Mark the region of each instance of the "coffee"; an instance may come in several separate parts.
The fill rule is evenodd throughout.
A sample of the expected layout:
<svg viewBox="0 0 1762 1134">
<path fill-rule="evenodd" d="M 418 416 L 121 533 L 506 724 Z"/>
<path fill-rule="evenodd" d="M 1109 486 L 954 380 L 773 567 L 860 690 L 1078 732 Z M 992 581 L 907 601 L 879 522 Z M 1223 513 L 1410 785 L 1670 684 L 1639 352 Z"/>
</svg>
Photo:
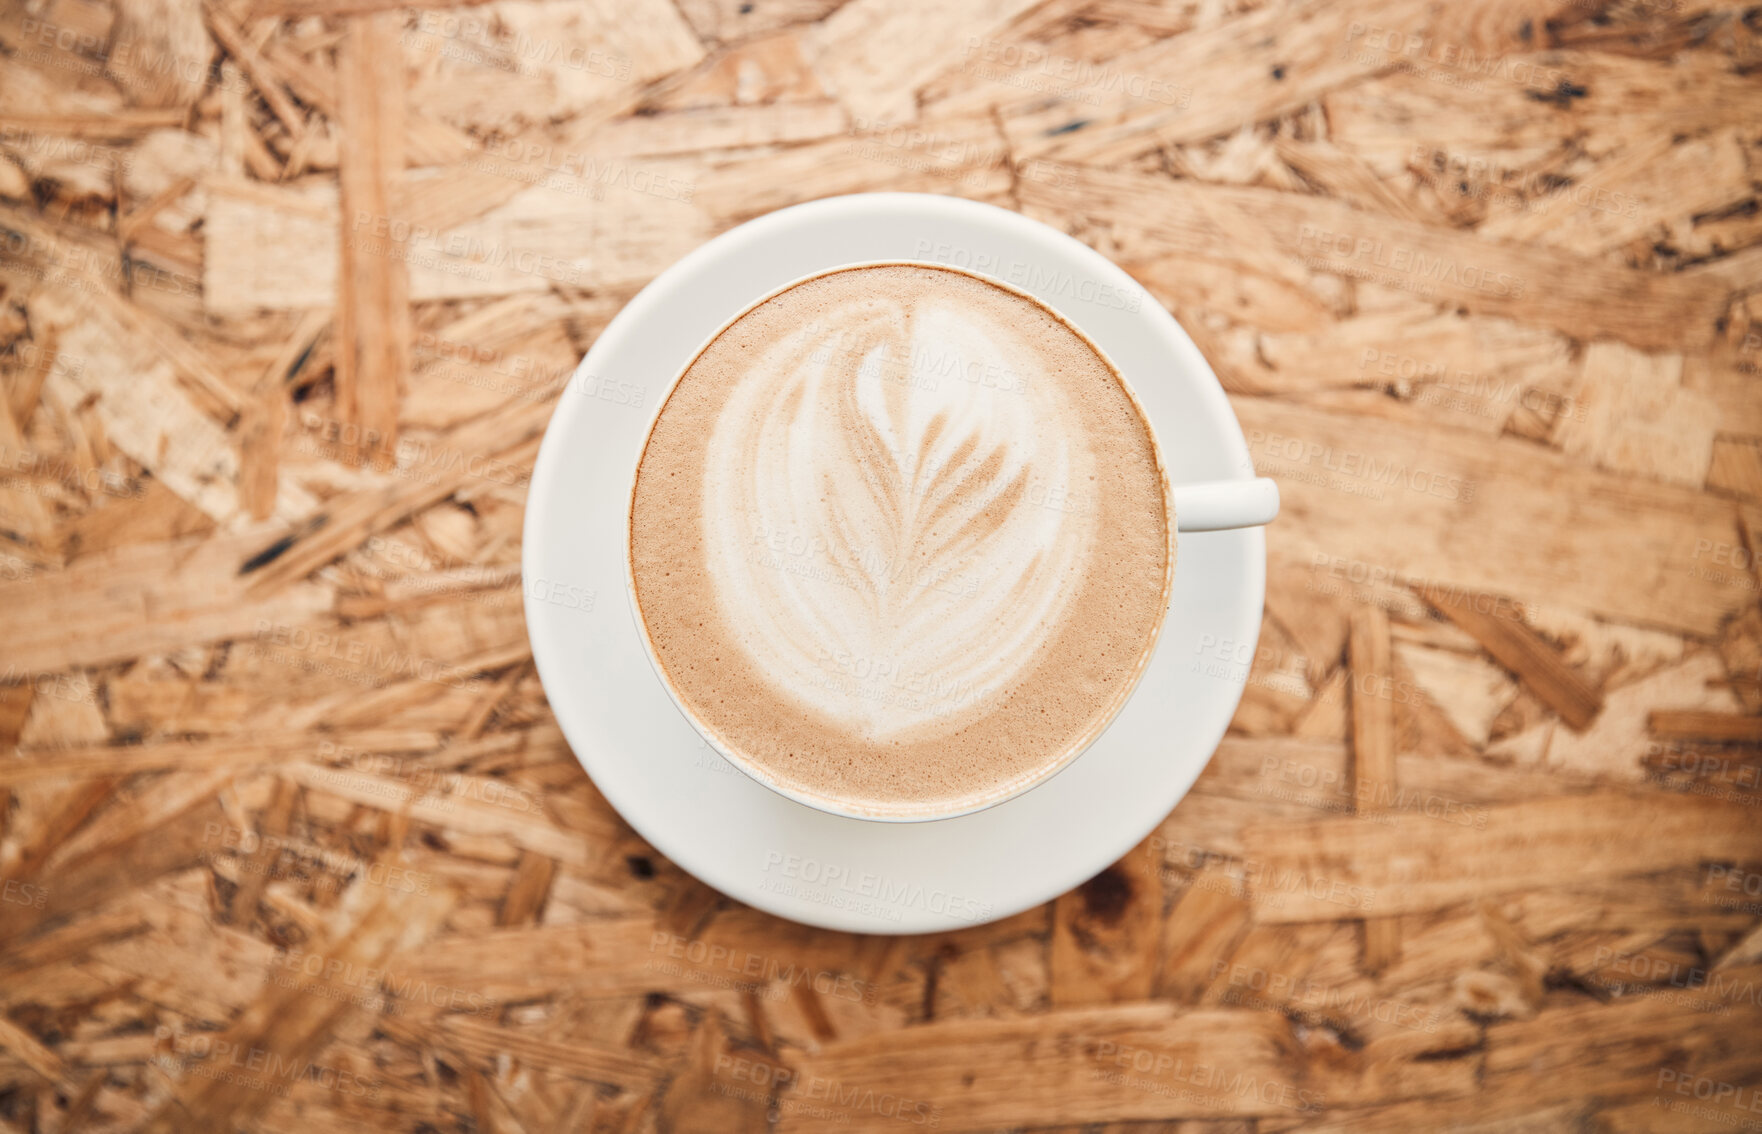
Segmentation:
<svg viewBox="0 0 1762 1134">
<path fill-rule="evenodd" d="M 771 296 L 728 325 L 692 361 L 666 397 L 641 456 L 631 501 L 629 558 L 637 608 L 655 660 L 679 702 L 717 745 L 784 788 L 857 814 L 908 817 L 962 810 L 996 799 L 1060 766 L 1108 724 L 1136 683 L 1159 633 L 1174 570 L 1173 505 L 1151 429 L 1119 374 L 1084 336 L 1030 297 L 963 272 L 916 263 L 835 269 Z"/>
</svg>

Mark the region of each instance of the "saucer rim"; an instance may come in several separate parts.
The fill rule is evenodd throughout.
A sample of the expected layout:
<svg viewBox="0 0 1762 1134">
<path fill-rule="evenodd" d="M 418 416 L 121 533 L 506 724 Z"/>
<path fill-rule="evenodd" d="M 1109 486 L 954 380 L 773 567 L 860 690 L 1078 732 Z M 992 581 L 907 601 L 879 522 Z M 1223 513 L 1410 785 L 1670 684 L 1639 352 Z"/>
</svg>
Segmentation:
<svg viewBox="0 0 1762 1134">
<path fill-rule="evenodd" d="M 934 194 L 870 193 L 827 198 L 788 207 L 745 222 L 698 246 L 652 280 L 614 316 L 579 363 L 546 428 L 527 494 L 522 553 L 523 603 L 535 667 L 546 690 L 565 687 L 574 660 L 562 645 L 557 612 L 537 596 L 529 581 L 546 577 L 552 540 L 539 519 L 553 511 L 568 447 L 584 433 L 584 400 L 567 396 L 582 376 L 604 368 L 604 360 L 633 347 L 646 319 L 707 264 L 748 252 L 809 223 L 907 211 L 964 227 L 999 227 L 1028 244 L 1050 242 L 1086 265 L 1084 270 L 1144 300 L 1131 314 L 1171 352 L 1175 370 L 1207 409 L 1220 445 L 1238 458 L 1226 479 L 1253 479 L 1245 437 L 1214 372 L 1176 319 L 1123 270 L 1094 249 L 1034 219 L 990 204 Z M 1167 802 L 1146 829 L 1114 834 L 1101 816 L 1081 855 L 1073 854 L 976 920 L 952 920 L 928 910 L 904 909 L 897 920 L 884 921 L 834 905 L 783 899 L 764 889 L 751 872 L 696 844 L 677 810 L 653 807 L 611 774 L 595 775 L 629 761 L 579 742 L 586 734 L 582 702 L 552 698 L 552 710 L 570 749 L 606 800 L 640 837 L 686 871 L 728 896 L 783 918 L 828 929 L 883 934 L 920 933 L 971 927 L 1008 917 L 1062 894 L 1120 858 L 1161 823 L 1186 794 L 1212 757 L 1245 690 L 1245 684 L 1220 681 L 1203 687 L 1211 721 L 1179 746 L 1193 758 L 1158 762 L 1188 766 L 1154 782 Z M 1245 571 L 1228 593 L 1207 595 L 1206 603 L 1233 608 L 1240 642 L 1256 643 L 1262 624 L 1266 568 L 1264 531 L 1258 528 L 1178 537 L 1180 541 L 1226 537 L 1244 542 Z M 996 820 L 1024 801 L 1048 792 L 1108 739 L 1105 733 L 1055 773 L 997 805 L 957 816 L 901 823 L 842 817 L 787 798 L 754 781 L 754 786 L 777 801 L 846 826 L 909 831 Z M 1123 719 L 1135 699 L 1159 693 L 1152 686 L 1151 658 L 1136 690 L 1106 730 Z M 1058 299 L 1024 290 L 1077 327 L 1082 325 Z M 643 655 L 633 614 L 626 616 L 631 648 Z M 957 262 L 950 265 L 1018 288 L 1015 282 Z M 1178 593 L 1170 595 L 1164 628 L 1179 618 Z M 827 259 L 823 270 L 879 257 Z M 756 285 L 737 311 L 772 289 Z M 1165 435 L 1149 406 L 1144 409 L 1159 437 Z M 844 843 L 863 841 L 854 829 Z M 1183 671 L 1161 675 L 1172 683 Z"/>
</svg>

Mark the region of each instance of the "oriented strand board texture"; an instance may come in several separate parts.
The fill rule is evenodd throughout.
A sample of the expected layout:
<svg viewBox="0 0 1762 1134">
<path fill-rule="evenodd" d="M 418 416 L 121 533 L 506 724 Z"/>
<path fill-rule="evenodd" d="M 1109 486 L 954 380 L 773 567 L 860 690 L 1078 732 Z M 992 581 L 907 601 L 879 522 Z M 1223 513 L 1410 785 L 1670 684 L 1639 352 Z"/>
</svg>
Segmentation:
<svg viewBox="0 0 1762 1134">
<path fill-rule="evenodd" d="M 751 1133 L 930 1129 L 1078 1134 L 1756 1129 L 1762 1115 L 1762 32 L 1753 7 L 1691 0 L 539 0 L 13 0 L 0 15 L 0 1132 L 109 1131 Z M 1189 797 L 1125 858 L 1070 894 L 1002 923 L 924 938 L 855 938 L 777 921 L 706 889 L 654 852 L 609 808 L 567 751 L 530 662 L 520 611 L 520 518 L 538 438 L 572 366 L 634 290 L 705 238 L 774 207 L 864 189 L 948 192 L 1013 208 L 1077 236 L 1121 263 L 1193 333 L 1232 397 L 1260 471 L 1281 481 L 1261 642 L 1194 661 L 1244 693 L 1231 733 Z"/>
</svg>

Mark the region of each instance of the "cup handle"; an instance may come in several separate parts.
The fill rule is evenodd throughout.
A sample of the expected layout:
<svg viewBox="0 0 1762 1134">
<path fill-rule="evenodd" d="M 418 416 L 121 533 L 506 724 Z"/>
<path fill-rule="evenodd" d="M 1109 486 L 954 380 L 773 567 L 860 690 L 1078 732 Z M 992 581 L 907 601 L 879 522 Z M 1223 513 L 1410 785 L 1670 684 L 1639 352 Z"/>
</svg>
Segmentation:
<svg viewBox="0 0 1762 1134">
<path fill-rule="evenodd" d="M 1267 524 L 1278 515 L 1280 504 L 1278 488 L 1273 479 L 1255 478 L 1197 483 L 1178 486 L 1173 489 L 1178 532 L 1201 532 L 1235 529 Z"/>
</svg>

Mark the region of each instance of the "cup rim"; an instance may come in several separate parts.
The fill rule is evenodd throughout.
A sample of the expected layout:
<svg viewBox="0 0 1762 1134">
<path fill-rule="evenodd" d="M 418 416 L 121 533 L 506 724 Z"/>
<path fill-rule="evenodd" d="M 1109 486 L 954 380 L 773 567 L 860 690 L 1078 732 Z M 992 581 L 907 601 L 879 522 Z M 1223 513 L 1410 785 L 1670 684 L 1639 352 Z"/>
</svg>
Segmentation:
<svg viewBox="0 0 1762 1134">
<path fill-rule="evenodd" d="M 1121 368 L 1093 337 L 1052 304 L 1009 282 L 967 267 L 934 261 L 892 258 L 854 261 L 815 270 L 779 285 L 752 300 L 710 332 L 666 383 L 641 433 L 641 441 L 631 465 L 625 499 L 621 555 L 627 604 L 647 661 L 672 703 L 705 743 L 746 776 L 787 799 L 829 814 L 867 822 L 918 823 L 957 818 L 1000 805 L 1048 782 L 1094 745 L 1115 722 L 1142 682 L 1169 618 L 1178 549 L 1176 503 L 1168 466 L 1153 421 Z M 703 353 L 735 324 L 769 300 L 819 278 L 849 271 L 892 266 L 917 267 L 967 276 L 1028 301 L 1075 334 L 1107 366 L 1127 398 L 1149 438 L 1162 495 L 1166 529 L 1165 565 L 1157 615 L 1148 641 L 1139 654 L 1129 680 L 1122 685 L 1095 724 L 1029 775 L 953 807 L 873 810 L 781 783 L 758 763 L 723 741 L 688 705 L 658 657 L 637 597 L 631 533 L 638 477 L 655 428 L 675 390 Z"/>
</svg>

